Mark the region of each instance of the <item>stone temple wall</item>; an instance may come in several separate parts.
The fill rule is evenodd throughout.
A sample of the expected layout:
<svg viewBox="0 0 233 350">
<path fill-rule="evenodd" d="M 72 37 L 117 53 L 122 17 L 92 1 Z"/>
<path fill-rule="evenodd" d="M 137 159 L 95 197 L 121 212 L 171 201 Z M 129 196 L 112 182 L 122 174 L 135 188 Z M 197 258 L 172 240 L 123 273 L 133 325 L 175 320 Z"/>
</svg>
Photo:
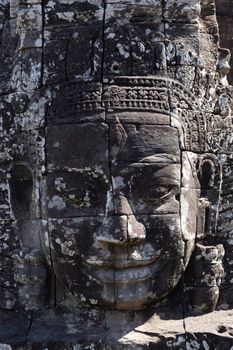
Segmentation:
<svg viewBox="0 0 233 350">
<path fill-rule="evenodd" d="M 230 0 L 153 0 L 0 0 L 0 308 L 0 350 L 167 350 L 233 350 L 233 194 L 232 89 L 228 82 L 230 53 L 233 47 L 231 24 L 232 8 Z M 230 72 L 229 81 L 233 82 Z"/>
<path fill-rule="evenodd" d="M 232 29 L 233 13 L 232 4 L 230 0 L 216 0 L 216 8 L 217 18 L 219 26 L 220 44 L 223 47 L 227 48 L 231 51 L 231 55 L 233 54 L 233 40 Z M 232 67 L 230 71 L 228 77 L 229 82 L 232 86 L 233 82 L 233 78 Z M 231 68 L 232 66 L 233 59 L 231 56 L 230 64 Z"/>
</svg>

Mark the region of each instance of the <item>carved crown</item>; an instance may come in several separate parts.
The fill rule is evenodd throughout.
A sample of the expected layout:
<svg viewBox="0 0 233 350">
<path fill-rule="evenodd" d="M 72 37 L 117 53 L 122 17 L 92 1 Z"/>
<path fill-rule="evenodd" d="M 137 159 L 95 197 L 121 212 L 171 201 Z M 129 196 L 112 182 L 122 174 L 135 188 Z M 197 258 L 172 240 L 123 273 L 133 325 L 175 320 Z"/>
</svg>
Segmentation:
<svg viewBox="0 0 233 350">
<path fill-rule="evenodd" d="M 116 112 L 141 112 L 140 123 L 143 123 L 143 113 L 153 113 L 152 123 L 156 125 L 156 118 L 160 115 L 167 115 L 170 119 L 171 126 L 178 127 L 180 131 L 181 139 L 181 146 L 188 150 L 192 150 L 196 152 L 215 151 L 222 147 L 226 147 L 226 132 L 231 125 L 231 112 L 229 104 L 230 99 L 225 89 L 219 89 L 210 97 L 203 96 L 200 98 L 178 81 L 173 79 L 159 76 L 136 76 L 132 77 L 118 77 L 113 80 L 103 84 L 97 83 L 75 83 L 67 85 L 60 85 L 55 94 L 56 97 L 51 109 L 52 113 L 66 118 L 69 115 L 73 115 L 76 119 L 79 114 L 93 114 L 101 112 L 108 114 Z M 64 105 L 64 101 L 70 101 L 68 105 Z M 69 98 L 64 98 L 67 93 Z"/>
</svg>

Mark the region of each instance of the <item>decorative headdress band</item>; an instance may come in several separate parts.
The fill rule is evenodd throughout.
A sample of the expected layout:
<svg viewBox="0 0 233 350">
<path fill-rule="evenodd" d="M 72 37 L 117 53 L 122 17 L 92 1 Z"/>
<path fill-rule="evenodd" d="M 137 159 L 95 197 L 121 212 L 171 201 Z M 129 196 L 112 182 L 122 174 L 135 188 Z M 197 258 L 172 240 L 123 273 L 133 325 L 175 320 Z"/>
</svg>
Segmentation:
<svg viewBox="0 0 233 350">
<path fill-rule="evenodd" d="M 108 114 L 126 111 L 140 112 L 141 115 L 137 122 L 143 123 L 143 113 L 152 113 L 151 124 L 157 124 L 156 120 L 162 115 L 169 116 L 171 125 L 175 126 L 179 125 L 182 130 L 183 140 L 182 145 L 185 149 L 200 152 L 217 150 L 225 136 L 226 130 L 229 125 L 229 118 L 216 114 L 214 109 L 219 96 L 209 102 L 205 98 L 199 99 L 188 89 L 182 84 L 175 80 L 163 77 L 151 76 L 147 77 L 119 77 L 114 79 L 114 81 L 107 84 L 93 83 L 77 83 L 77 82 L 57 86 L 55 90 L 54 102 L 51 107 L 50 114 L 66 119 L 72 116 L 78 120 L 78 115 L 93 114 L 104 112 Z M 70 101 L 64 105 L 63 101 Z"/>
</svg>

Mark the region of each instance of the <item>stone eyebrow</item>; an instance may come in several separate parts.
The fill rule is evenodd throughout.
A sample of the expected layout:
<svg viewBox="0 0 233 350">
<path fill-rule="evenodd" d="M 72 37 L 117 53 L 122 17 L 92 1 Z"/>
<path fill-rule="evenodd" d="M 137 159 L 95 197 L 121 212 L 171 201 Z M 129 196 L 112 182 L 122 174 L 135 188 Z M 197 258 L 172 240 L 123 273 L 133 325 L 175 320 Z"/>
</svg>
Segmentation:
<svg viewBox="0 0 233 350">
<path fill-rule="evenodd" d="M 139 163 L 173 163 L 180 163 L 180 158 L 177 156 L 176 156 L 169 154 L 156 154 L 144 158 L 139 161 Z"/>
</svg>

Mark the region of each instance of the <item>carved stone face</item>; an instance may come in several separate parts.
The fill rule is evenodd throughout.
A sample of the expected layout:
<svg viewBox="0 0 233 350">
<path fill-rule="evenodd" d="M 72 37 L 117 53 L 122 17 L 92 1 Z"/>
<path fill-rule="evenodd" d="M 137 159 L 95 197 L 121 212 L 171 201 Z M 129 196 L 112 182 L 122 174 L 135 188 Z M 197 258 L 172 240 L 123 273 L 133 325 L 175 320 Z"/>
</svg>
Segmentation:
<svg viewBox="0 0 233 350">
<path fill-rule="evenodd" d="M 121 309 L 137 309 L 160 300 L 174 288 L 186 267 L 193 249 L 195 238 L 202 239 L 210 227 L 225 233 L 225 224 L 230 220 L 228 213 L 232 200 L 228 198 L 228 178 L 230 172 L 226 169 L 226 189 L 213 179 L 218 165 L 216 160 L 218 153 L 222 163 L 231 154 L 232 138 L 225 135 L 232 128 L 231 105 L 231 92 L 226 81 L 229 53 L 218 48 L 219 42 L 214 0 L 137 0 L 19 1 L 1 1 L 0 11 L 4 38 L 1 45 L 0 120 L 1 155 L 0 174 L 1 178 L 0 213 L 1 219 L 0 260 L 6 274 L 1 278 L 0 295 L 0 307 L 17 309 L 19 305 L 27 310 L 40 309 L 46 303 L 50 283 L 44 253 L 51 267 L 50 275 L 56 274 L 56 286 L 49 294 L 62 294 L 64 286 L 80 301 L 87 305 Z M 219 205 L 220 187 L 223 192 L 223 204 Z M 202 176 L 199 157 L 207 175 Z M 194 274 L 201 276 L 198 266 Z M 220 219 L 217 226 L 218 212 Z"/>
<path fill-rule="evenodd" d="M 48 218 L 47 232 L 50 240 L 52 265 L 57 277 L 71 292 L 86 304 L 121 309 L 130 309 L 141 308 L 160 299 L 173 289 L 181 276 L 190 255 L 196 231 L 196 190 L 188 188 L 192 180 L 191 171 L 180 149 L 177 129 L 167 125 L 120 124 L 118 120 L 116 123 L 89 123 L 51 126 L 48 131 L 47 142 L 47 161 L 49 172 L 44 183 L 43 206 L 44 217 Z M 186 169 L 182 179 L 182 165 Z"/>
</svg>

